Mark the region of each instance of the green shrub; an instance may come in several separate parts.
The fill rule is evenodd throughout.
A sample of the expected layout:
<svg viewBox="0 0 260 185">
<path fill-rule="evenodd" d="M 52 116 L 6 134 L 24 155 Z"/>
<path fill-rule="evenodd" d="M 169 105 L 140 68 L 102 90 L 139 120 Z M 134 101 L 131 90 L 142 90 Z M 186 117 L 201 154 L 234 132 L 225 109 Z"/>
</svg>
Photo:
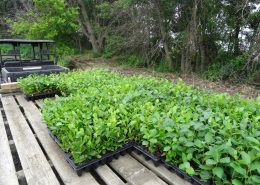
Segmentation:
<svg viewBox="0 0 260 185">
<path fill-rule="evenodd" d="M 118 35 L 111 35 L 107 38 L 105 48 L 103 52 L 103 57 L 106 58 L 111 58 L 116 55 L 120 55 L 122 53 L 120 53 L 122 48 L 122 44 L 125 43 L 125 39 L 122 37 Z"/>
<path fill-rule="evenodd" d="M 135 67 L 144 67 L 145 65 L 145 61 L 143 56 L 139 55 L 122 55 L 118 57 L 117 60 L 121 65 Z"/>
<path fill-rule="evenodd" d="M 213 63 L 208 69 L 208 70 L 203 73 L 203 76 L 210 80 L 214 81 L 221 80 L 231 80 L 234 82 L 238 82 L 246 78 L 246 74 L 243 73 L 243 68 L 245 64 L 246 60 L 247 57 L 244 55 L 240 55 L 239 57 L 233 58 L 228 57 L 228 59 L 226 59 L 226 62 L 221 62 Z"/>
<path fill-rule="evenodd" d="M 127 60 L 127 64 L 131 66 L 139 67 L 143 67 L 145 63 L 144 60 L 144 58 L 142 56 L 138 55 L 132 55 L 128 56 Z"/>
<path fill-rule="evenodd" d="M 166 62 L 166 60 L 160 60 L 160 62 L 159 63 L 155 65 L 154 69 L 159 72 L 169 72 L 178 71 L 176 68 L 170 69 Z"/>
<path fill-rule="evenodd" d="M 73 159 L 79 163 L 83 161 L 98 157 L 109 151 L 115 150 L 130 140 L 140 141 L 152 152 L 160 153 L 168 161 L 177 165 L 189 174 L 198 176 L 204 181 L 213 181 L 217 184 L 259 184 L 260 133 L 259 129 L 260 117 L 260 100 L 243 99 L 238 96 L 230 96 L 223 94 L 214 94 L 190 87 L 181 82 L 174 84 L 166 80 L 141 76 L 124 76 L 119 74 L 101 70 L 92 70 L 85 72 L 74 72 L 60 75 L 57 85 L 61 92 L 68 97 L 57 97 L 55 101 L 46 100 L 43 112 L 44 119 L 52 131 L 62 143 L 62 148 L 72 154 Z"/>
</svg>

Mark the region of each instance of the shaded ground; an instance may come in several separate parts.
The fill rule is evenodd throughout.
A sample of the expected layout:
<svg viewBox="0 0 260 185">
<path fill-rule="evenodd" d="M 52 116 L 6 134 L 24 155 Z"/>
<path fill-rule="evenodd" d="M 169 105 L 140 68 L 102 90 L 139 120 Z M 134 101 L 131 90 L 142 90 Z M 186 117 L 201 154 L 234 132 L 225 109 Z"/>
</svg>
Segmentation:
<svg viewBox="0 0 260 185">
<path fill-rule="evenodd" d="M 238 93 L 244 97 L 251 98 L 257 98 L 260 94 L 260 89 L 248 84 L 243 84 L 233 85 L 229 83 L 219 82 L 212 82 L 208 80 L 203 79 L 195 74 L 182 75 L 173 73 L 157 72 L 152 69 L 144 68 L 139 68 L 123 66 L 111 59 L 96 58 L 92 58 L 88 56 L 76 56 L 71 59 L 72 63 L 76 69 L 84 70 L 92 68 L 105 68 L 122 73 L 122 74 L 129 75 L 139 74 L 151 76 L 167 78 L 169 80 L 173 82 L 177 81 L 181 78 L 184 82 L 195 87 L 197 87 L 218 92 L 227 93 L 231 95 Z"/>
</svg>

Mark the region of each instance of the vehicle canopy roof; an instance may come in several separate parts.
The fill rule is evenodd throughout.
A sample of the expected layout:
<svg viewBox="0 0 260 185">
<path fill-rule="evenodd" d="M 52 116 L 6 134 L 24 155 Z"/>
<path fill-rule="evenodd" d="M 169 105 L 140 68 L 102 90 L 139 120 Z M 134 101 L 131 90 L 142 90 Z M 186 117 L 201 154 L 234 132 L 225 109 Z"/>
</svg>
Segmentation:
<svg viewBox="0 0 260 185">
<path fill-rule="evenodd" d="M 54 43 L 54 41 L 52 40 L 28 40 L 12 39 L 0 39 L 0 44 L 15 44 L 13 45 L 22 44 L 36 44 L 34 45 L 39 44 L 50 43 Z"/>
</svg>

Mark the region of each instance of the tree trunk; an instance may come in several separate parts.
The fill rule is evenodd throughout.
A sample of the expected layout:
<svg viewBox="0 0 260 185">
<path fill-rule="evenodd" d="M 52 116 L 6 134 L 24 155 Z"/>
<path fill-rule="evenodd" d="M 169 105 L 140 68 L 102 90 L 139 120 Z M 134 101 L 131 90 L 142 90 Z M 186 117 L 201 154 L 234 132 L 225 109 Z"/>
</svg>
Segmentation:
<svg viewBox="0 0 260 185">
<path fill-rule="evenodd" d="M 181 59 L 181 71 L 184 72 L 185 70 L 186 54 L 185 53 L 186 49 L 183 49 Z"/>
<path fill-rule="evenodd" d="M 187 73 L 191 72 L 192 70 L 192 64 L 195 60 L 196 52 L 196 45 L 197 27 L 197 16 L 198 4 L 198 0 L 194 0 L 193 6 L 192 9 L 192 16 L 190 21 L 187 27 L 187 31 L 188 35 L 184 44 L 184 49 L 182 55 L 182 72 Z"/>
<path fill-rule="evenodd" d="M 240 21 L 238 20 L 237 19 L 236 24 L 234 38 L 234 55 L 237 56 L 239 55 L 240 51 L 239 44 L 239 40 L 240 26 Z"/>
<path fill-rule="evenodd" d="M 207 64 L 206 59 L 206 49 L 204 44 L 203 33 L 202 33 L 200 37 L 200 59 L 201 57 L 200 71 L 204 71 L 206 67 L 206 62 Z"/>
<path fill-rule="evenodd" d="M 167 33 L 164 22 L 163 23 L 163 19 L 161 15 L 161 10 L 159 1 L 155 0 L 154 2 L 155 2 L 156 9 L 158 22 L 159 24 L 160 33 L 161 33 L 163 47 L 165 52 L 166 60 L 166 64 L 169 69 L 172 69 L 173 67 L 173 61 L 172 61 L 170 49 L 167 41 Z"/>
<path fill-rule="evenodd" d="M 90 22 L 90 20 L 86 10 L 84 2 L 81 0 L 77 0 L 80 7 L 81 12 L 82 20 L 79 21 L 81 21 L 82 29 L 84 34 L 88 39 L 92 46 L 94 52 L 100 53 L 102 49 L 101 48 L 98 43 L 95 33 Z"/>
<path fill-rule="evenodd" d="M 201 20 L 200 18 L 199 20 L 200 24 L 200 28 L 199 32 L 200 32 L 199 36 L 199 40 L 200 56 L 200 68 L 198 68 L 198 70 L 203 71 L 205 70 L 207 61 L 206 60 L 206 49 L 204 41 L 204 31 L 205 29 Z"/>
</svg>

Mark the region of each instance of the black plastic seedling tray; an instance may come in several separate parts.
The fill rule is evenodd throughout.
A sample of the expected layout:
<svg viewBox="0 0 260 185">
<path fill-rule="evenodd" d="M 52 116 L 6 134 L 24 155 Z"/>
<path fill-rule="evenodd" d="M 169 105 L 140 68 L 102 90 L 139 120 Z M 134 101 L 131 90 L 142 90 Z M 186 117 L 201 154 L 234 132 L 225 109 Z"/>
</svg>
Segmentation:
<svg viewBox="0 0 260 185">
<path fill-rule="evenodd" d="M 111 162 L 113 159 L 117 159 L 120 155 L 124 155 L 132 150 L 132 143 L 127 143 L 129 144 L 126 144 L 122 147 L 116 150 L 103 155 L 101 158 L 92 159 L 92 160 L 79 164 L 75 164 L 73 160 L 71 159 L 71 155 L 66 153 L 65 156 L 67 161 L 71 166 L 76 171 L 79 176 L 81 176 L 83 171 L 89 171 L 89 170 L 97 168 L 99 165 L 103 165 L 107 163 L 107 162 Z"/>
<path fill-rule="evenodd" d="M 94 169 L 100 165 L 104 165 L 105 163 L 110 162 L 115 158 L 116 159 L 120 156 L 132 151 L 137 151 L 137 153 L 142 154 L 143 154 L 146 160 L 151 159 L 155 165 L 156 166 L 160 165 L 161 164 L 178 175 L 178 176 L 194 185 L 210 185 L 213 183 L 205 183 L 201 182 L 198 178 L 189 176 L 185 172 L 181 170 L 176 166 L 164 160 L 161 156 L 152 154 L 143 146 L 138 143 L 134 142 L 129 142 L 122 147 L 118 149 L 115 151 L 110 152 L 97 159 L 93 159 L 86 162 L 80 164 L 76 164 L 71 157 L 71 155 L 65 152 L 60 148 L 64 154 L 66 160 L 70 165 L 76 172 L 78 176 L 82 175 L 83 171 L 88 171 L 92 169 Z M 62 143 L 56 138 L 58 137 L 54 136 L 50 129 L 48 129 L 51 137 L 59 146 Z"/>
<path fill-rule="evenodd" d="M 65 152 L 62 150 L 63 153 L 66 159 L 66 160 L 70 165 L 76 172 L 78 176 L 81 176 L 84 170 L 85 171 L 89 171 L 89 170 L 97 168 L 99 165 L 103 165 L 107 163 L 107 162 L 111 162 L 114 158 L 117 159 L 120 155 L 124 155 L 128 152 L 132 151 L 133 147 L 133 143 L 131 142 L 128 143 L 124 145 L 120 148 L 114 151 L 109 152 L 105 154 L 100 158 L 93 159 L 82 163 L 80 164 L 76 164 L 73 160 L 70 154 Z M 61 144 L 61 143 L 56 136 L 55 137 L 49 129 L 49 133 L 53 140 L 59 145 Z"/>
<path fill-rule="evenodd" d="M 48 92 L 40 93 L 32 95 L 26 95 L 25 98 L 27 101 L 33 101 L 41 99 L 55 97 L 55 95 L 60 95 L 60 92 L 56 91 L 52 91 L 54 92 Z"/>
<path fill-rule="evenodd" d="M 151 159 L 153 162 L 155 166 L 159 166 L 161 162 L 162 159 L 160 155 L 156 155 L 151 153 L 142 145 L 138 144 L 134 144 L 134 146 L 133 146 L 137 153 L 140 154 L 140 153 L 143 154 L 146 160 Z"/>
<path fill-rule="evenodd" d="M 176 166 L 164 160 L 161 161 L 164 166 L 168 169 L 174 172 L 180 177 L 184 179 L 194 185 L 211 185 L 212 183 L 201 182 L 197 177 L 190 176 L 183 171 L 181 170 Z"/>
</svg>

